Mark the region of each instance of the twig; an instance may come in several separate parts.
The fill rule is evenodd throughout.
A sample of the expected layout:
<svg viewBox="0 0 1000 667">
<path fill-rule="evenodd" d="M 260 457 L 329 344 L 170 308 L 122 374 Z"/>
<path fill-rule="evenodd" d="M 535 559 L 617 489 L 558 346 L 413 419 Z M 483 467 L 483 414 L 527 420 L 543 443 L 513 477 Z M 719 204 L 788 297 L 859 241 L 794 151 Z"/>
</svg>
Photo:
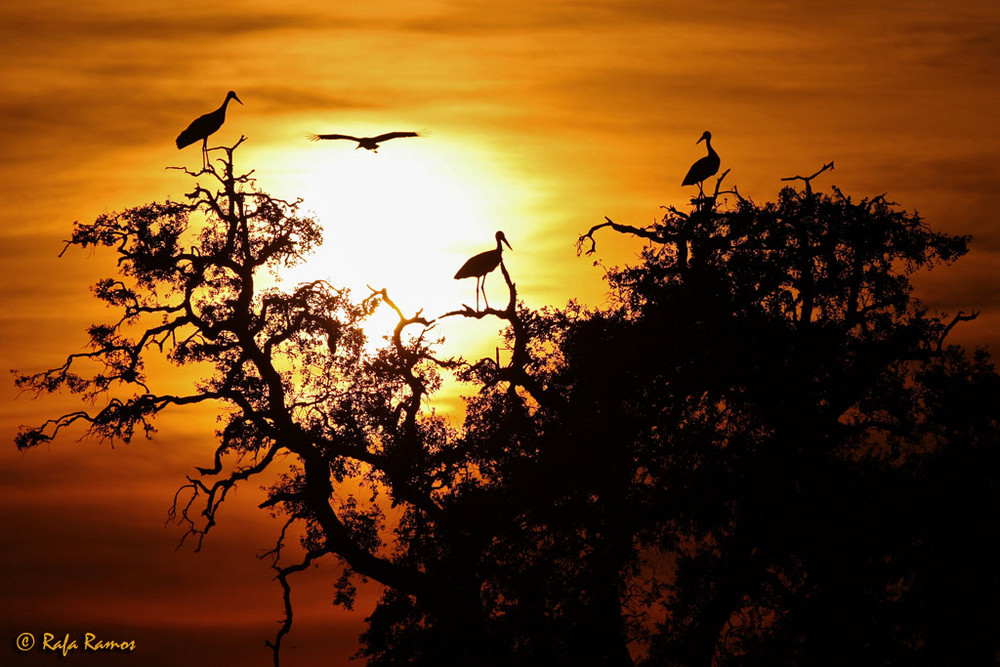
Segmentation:
<svg viewBox="0 0 1000 667">
<path fill-rule="evenodd" d="M 593 235 L 599 229 L 610 226 L 613 229 L 621 233 L 626 233 L 663 243 L 664 238 L 647 228 L 642 228 L 616 223 L 606 216 L 605 218 L 606 222 L 594 226 L 584 235 L 580 236 L 576 243 L 577 256 L 579 256 L 586 238 L 590 240 L 591 246 L 584 254 L 589 255 L 594 253 L 596 249 L 596 242 Z"/>
<path fill-rule="evenodd" d="M 801 180 L 805 182 L 806 192 L 810 195 L 812 194 L 811 181 L 826 171 L 834 169 L 834 162 L 832 161 L 824 165 L 821 169 L 810 176 L 807 177 L 798 175 L 790 177 L 782 178 L 781 181 L 788 181 Z"/>
<path fill-rule="evenodd" d="M 941 352 L 945 339 L 951 331 L 958 323 L 975 320 L 981 312 L 973 310 L 971 314 L 967 315 L 963 311 L 959 311 L 945 328 L 941 334 L 937 342 L 937 352 Z"/>
</svg>

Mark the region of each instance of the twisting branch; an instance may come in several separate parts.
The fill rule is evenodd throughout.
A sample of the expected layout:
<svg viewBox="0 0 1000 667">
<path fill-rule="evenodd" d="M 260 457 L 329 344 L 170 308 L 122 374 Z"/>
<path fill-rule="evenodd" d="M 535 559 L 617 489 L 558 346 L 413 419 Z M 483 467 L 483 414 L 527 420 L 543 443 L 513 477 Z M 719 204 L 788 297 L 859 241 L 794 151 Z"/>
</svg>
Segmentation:
<svg viewBox="0 0 1000 667">
<path fill-rule="evenodd" d="M 403 329 L 413 324 L 420 324 L 428 328 L 432 323 L 421 316 L 423 309 L 417 311 L 413 317 L 409 318 L 405 317 L 400 309 L 389 297 L 386 289 L 376 290 L 369 285 L 367 287 L 372 292 L 371 296 L 377 296 L 394 310 L 399 317 L 399 321 L 394 330 L 393 339 L 397 344 L 401 345 L 401 341 L 400 337 Z"/>
<path fill-rule="evenodd" d="M 275 577 L 281 586 L 284 611 L 285 615 L 273 642 L 266 639 L 265 644 L 273 651 L 273 663 L 275 667 L 280 667 L 280 648 L 282 640 L 290 631 L 293 623 L 293 607 L 291 601 L 291 587 L 287 579 L 292 574 L 306 570 L 315 560 L 330 552 L 322 550 L 310 550 L 300 562 L 289 566 L 282 567 L 278 565 L 287 530 L 297 519 L 293 517 L 287 520 L 280 533 L 275 548 L 260 555 L 260 558 L 272 557 L 271 567 L 277 572 Z"/>
<path fill-rule="evenodd" d="M 834 169 L 834 161 L 831 161 L 826 164 L 819 170 L 810 176 L 800 176 L 798 175 L 790 177 L 782 178 L 781 181 L 788 181 L 801 180 L 805 183 L 806 193 L 811 196 L 812 192 L 811 183 L 813 179 L 814 179 L 826 171 Z"/>
<path fill-rule="evenodd" d="M 744 204 L 750 203 L 750 200 L 744 198 L 738 190 L 737 186 L 733 185 L 731 189 L 725 190 L 720 190 L 721 185 L 724 178 L 730 171 L 728 168 L 718 179 L 715 187 L 715 191 L 713 196 L 713 200 L 717 200 L 720 195 L 724 195 L 731 194 L 735 196 L 737 200 Z"/>
<path fill-rule="evenodd" d="M 491 376 L 483 379 L 483 391 L 501 382 L 509 382 L 509 393 L 516 393 L 516 387 L 523 387 L 539 405 L 545 405 L 557 400 L 527 371 L 534 363 L 528 350 L 529 333 L 517 307 L 517 292 L 516 287 L 502 259 L 499 266 L 508 289 L 508 304 L 502 309 L 487 307 L 479 311 L 464 303 L 462 309 L 449 311 L 435 318 L 434 322 L 451 317 L 463 317 L 473 319 L 482 319 L 486 317 L 496 317 L 507 322 L 510 329 L 510 336 L 513 341 L 510 362 L 505 366 L 501 366 L 498 359 L 483 358 L 468 368 L 475 370 L 493 369 Z"/>
<path fill-rule="evenodd" d="M 966 322 L 974 320 L 979 316 L 980 312 L 978 311 L 974 311 L 970 314 L 965 314 L 964 311 L 959 311 L 945 327 L 938 338 L 936 345 L 936 350 L 939 354 L 941 352 L 946 338 L 955 326 L 961 322 Z"/>
<path fill-rule="evenodd" d="M 216 514 L 229 492 L 239 483 L 259 474 L 268 468 L 281 447 L 273 445 L 262 459 L 253 465 L 232 471 L 226 478 L 217 481 L 209 488 L 201 480 L 188 476 L 188 484 L 182 486 L 175 495 L 174 501 L 168 512 L 168 520 L 187 525 L 187 530 L 179 541 L 178 548 L 182 546 L 190 536 L 195 536 L 196 542 L 195 552 L 200 551 L 204 539 L 215 524 Z M 205 518 L 204 527 L 199 527 L 191 517 L 189 513 L 195 501 L 202 493 L 205 497 L 200 514 Z M 190 489 L 190 497 L 187 503 L 178 511 L 180 493 L 185 489 Z M 222 467 L 217 450 L 216 466 Z M 198 468 L 203 475 L 214 471 Z"/>
<path fill-rule="evenodd" d="M 690 203 L 695 206 L 698 213 L 702 213 L 713 210 L 720 194 L 724 194 L 720 191 L 721 185 L 726 176 L 730 173 L 731 169 L 728 169 L 718 177 L 715 185 L 713 195 L 706 197 L 702 192 L 698 196 L 691 199 Z M 737 195 L 739 198 L 739 193 L 734 189 L 731 191 L 726 191 Z"/>
<path fill-rule="evenodd" d="M 585 234 L 579 237 L 575 245 L 578 257 L 581 254 L 584 243 L 588 240 L 590 241 L 590 248 L 583 254 L 590 255 L 596 251 L 596 241 L 593 236 L 596 231 L 606 227 L 610 227 L 614 230 L 623 233 L 631 234 L 638 237 L 645 238 L 661 243 L 665 241 L 662 235 L 655 231 L 650 227 L 637 227 L 616 223 L 606 216 L 605 218 L 606 222 L 594 226 Z"/>
<path fill-rule="evenodd" d="M 721 185 L 725 178 L 730 173 L 731 169 L 727 169 L 718 177 L 716 183 L 712 199 L 714 200 L 717 199 L 720 192 Z"/>
</svg>

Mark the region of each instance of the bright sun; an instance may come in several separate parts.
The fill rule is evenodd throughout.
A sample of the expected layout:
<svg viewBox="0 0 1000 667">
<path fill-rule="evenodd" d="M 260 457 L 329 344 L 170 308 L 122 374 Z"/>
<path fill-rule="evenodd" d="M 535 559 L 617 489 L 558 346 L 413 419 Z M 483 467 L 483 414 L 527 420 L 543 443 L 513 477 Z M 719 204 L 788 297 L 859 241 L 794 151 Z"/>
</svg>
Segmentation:
<svg viewBox="0 0 1000 667">
<path fill-rule="evenodd" d="M 485 149 L 477 153 L 462 145 L 434 135 L 424 137 L 395 139 L 382 145 L 377 153 L 355 149 L 353 141 L 305 142 L 295 153 L 269 156 L 268 163 L 285 173 L 277 192 L 292 192 L 303 199 L 302 210 L 314 212 L 324 227 L 324 244 L 301 265 L 282 277 L 293 283 L 326 278 L 332 285 L 349 287 L 356 299 L 369 295 L 368 285 L 376 289 L 386 288 L 390 296 L 408 316 L 421 309 L 428 319 L 475 302 L 475 280 L 454 280 L 455 271 L 472 255 L 495 247 L 494 233 L 502 228 L 513 243 L 515 255 L 504 255 L 509 267 L 516 259 L 518 231 L 524 224 L 524 204 L 513 195 L 512 179 L 496 167 Z M 448 339 L 447 353 L 473 356 L 486 353 L 496 345 L 497 322 L 452 320 L 438 329 Z M 486 288 L 492 306 L 505 306 L 508 292 L 498 271 L 488 277 Z M 397 317 L 386 308 L 365 328 L 373 339 L 391 331 Z"/>
</svg>

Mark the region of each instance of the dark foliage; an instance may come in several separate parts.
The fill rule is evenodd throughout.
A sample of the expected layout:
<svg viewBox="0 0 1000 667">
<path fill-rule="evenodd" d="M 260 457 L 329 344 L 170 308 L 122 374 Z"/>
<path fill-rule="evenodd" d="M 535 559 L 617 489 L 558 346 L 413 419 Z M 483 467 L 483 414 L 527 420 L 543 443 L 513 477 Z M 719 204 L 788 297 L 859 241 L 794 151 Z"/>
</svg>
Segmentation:
<svg viewBox="0 0 1000 667">
<path fill-rule="evenodd" d="M 458 309 L 433 319 L 404 315 L 382 289 L 358 301 L 324 282 L 260 291 L 259 274 L 294 262 L 321 241 L 319 225 L 232 172 L 233 147 L 221 164 L 193 175 L 218 181 L 218 193 L 198 186 L 186 203 L 153 204 L 77 226 L 69 245 L 110 247 L 118 254 L 121 277 L 100 282 L 94 294 L 122 312 L 120 321 L 91 328 L 91 348 L 53 370 L 17 379 L 20 386 L 42 392 L 66 388 L 105 403 L 100 411 L 69 414 L 18 434 L 18 447 L 32 447 L 77 421 L 101 438 L 128 440 L 168 406 L 217 400 L 225 415 L 213 464 L 191 477 L 175 499 L 175 516 L 200 545 L 228 491 L 288 456 L 294 463 L 262 505 L 299 528 L 302 559 L 287 565 L 284 530 L 271 556 L 285 595 L 286 620 L 272 646 L 277 665 L 281 640 L 293 627 L 288 578 L 321 558 L 334 556 L 342 566 L 335 601 L 351 606 L 358 576 L 386 585 L 358 653 L 372 665 L 572 665 L 989 664 L 997 658 L 996 615 L 998 544 L 997 473 L 1000 381 L 987 355 L 945 345 L 950 328 L 976 314 L 943 318 L 925 311 L 911 294 L 910 275 L 964 255 L 967 239 L 937 233 L 881 197 L 855 202 L 842 193 L 814 194 L 811 177 L 761 206 L 732 191 L 733 206 L 720 205 L 719 188 L 687 214 L 671 208 L 659 223 L 642 229 L 607 221 L 580 238 L 582 249 L 603 226 L 647 240 L 640 263 L 608 274 L 613 307 L 531 311 L 518 303 L 515 283 L 500 263 L 510 296 L 505 309 Z M 506 322 L 504 365 L 498 359 L 438 359 L 425 336 L 433 322 L 450 317 L 497 318 Z M 145 357 L 159 352 L 180 364 L 210 365 L 214 372 L 187 396 L 156 393 L 145 373 Z M 455 429 L 421 405 L 449 372 L 473 387 L 463 428 Z M 376 307 L 392 307 L 400 318 L 390 342 L 373 353 L 365 346 L 364 320 Z M 104 371 L 84 376 L 74 370 L 82 360 L 98 361 Z"/>
</svg>

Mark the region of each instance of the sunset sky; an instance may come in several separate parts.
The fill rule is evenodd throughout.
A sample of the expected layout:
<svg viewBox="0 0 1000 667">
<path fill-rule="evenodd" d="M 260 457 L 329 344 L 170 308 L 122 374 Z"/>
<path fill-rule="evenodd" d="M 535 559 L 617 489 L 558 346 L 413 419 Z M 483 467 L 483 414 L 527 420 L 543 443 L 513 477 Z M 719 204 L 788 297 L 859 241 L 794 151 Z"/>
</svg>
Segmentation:
<svg viewBox="0 0 1000 667">
<path fill-rule="evenodd" d="M 278 198 L 295 199 L 324 222 L 327 243 L 286 281 L 324 278 L 366 296 L 366 285 L 385 289 L 406 312 L 441 313 L 473 300 L 474 281 L 451 279 L 466 257 L 494 247 L 494 232 L 503 229 L 513 248 L 504 261 L 528 305 L 603 304 L 602 267 L 574 253 L 575 238 L 606 217 L 636 226 L 651 223 L 665 205 L 683 206 L 696 190 L 679 186 L 688 167 L 706 152 L 697 137 L 710 129 L 729 184 L 759 203 L 775 198 L 782 177 L 812 173 L 832 159 L 837 168 L 816 181 L 818 190 L 836 185 L 858 198 L 881 195 L 921 214 L 934 229 L 974 236 L 970 256 L 918 282 L 920 299 L 937 311 L 982 310 L 978 319 L 954 330 L 952 340 L 971 346 L 1000 344 L 1000 234 L 996 218 L 1000 157 L 996 112 L 1000 107 L 1000 9 L 991 1 L 691 2 L 669 0 L 486 2 L 149 2 L 41 0 L 0 5 L 0 257 L 3 261 L 0 342 L 4 368 L 29 372 L 57 365 L 86 343 L 85 327 L 110 316 L 91 296 L 90 285 L 113 269 L 109 254 L 74 251 L 57 258 L 74 222 L 142 203 L 182 198 L 194 182 L 172 166 L 200 166 L 198 145 L 177 151 L 173 140 L 195 117 L 218 108 L 230 88 L 240 96 L 210 146 L 248 139 L 237 153 L 237 167 L 254 171 L 260 187 Z M 19 397 L 10 379 L 0 385 L 0 488 L 3 633 L 9 646 L 21 631 L 79 635 L 91 631 L 138 642 L 136 654 L 116 662 L 149 665 L 202 664 L 272 664 L 263 640 L 271 638 L 282 615 L 280 589 L 256 554 L 271 547 L 280 525 L 255 509 L 259 492 L 252 486 L 235 495 L 201 553 L 174 549 L 182 531 L 164 520 L 175 489 L 215 451 L 211 411 L 189 411 L 161 420 L 155 439 L 114 448 L 70 435 L 33 451 L 18 454 L 12 441 L 17 428 L 78 407 L 69 396 Z M 330 605 L 335 567 L 294 579 L 297 613 L 282 665 L 346 664 L 378 589 L 364 589 L 353 616 Z M 454 352 L 493 349 L 497 327 L 480 322 L 439 327 Z M 411 129 L 425 136 L 389 141 L 375 155 L 344 142 L 308 142 L 307 133 L 374 134 Z M 641 245 L 609 235 L 598 237 L 599 257 L 609 266 L 632 260 Z M 14 665 L 55 662 L 35 652 L 15 655 Z M 488 294 L 502 303 L 502 280 L 487 281 Z"/>
</svg>

